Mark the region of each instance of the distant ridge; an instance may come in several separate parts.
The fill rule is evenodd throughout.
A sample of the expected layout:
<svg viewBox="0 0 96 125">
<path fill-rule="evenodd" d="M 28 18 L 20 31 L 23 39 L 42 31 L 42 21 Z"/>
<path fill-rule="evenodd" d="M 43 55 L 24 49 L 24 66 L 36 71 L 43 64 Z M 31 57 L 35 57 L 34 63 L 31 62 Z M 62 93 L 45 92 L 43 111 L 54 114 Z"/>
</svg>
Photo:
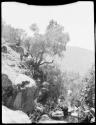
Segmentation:
<svg viewBox="0 0 96 125">
<path fill-rule="evenodd" d="M 65 53 L 64 51 L 64 58 L 62 59 L 56 59 L 57 63 L 58 63 L 61 70 L 64 71 L 69 71 L 78 72 L 82 75 L 84 75 L 88 70 L 91 66 L 93 63 L 94 65 L 95 55 L 94 57 L 94 52 L 91 51 L 83 48 L 75 47 L 71 46 L 67 46 L 66 51 Z"/>
</svg>

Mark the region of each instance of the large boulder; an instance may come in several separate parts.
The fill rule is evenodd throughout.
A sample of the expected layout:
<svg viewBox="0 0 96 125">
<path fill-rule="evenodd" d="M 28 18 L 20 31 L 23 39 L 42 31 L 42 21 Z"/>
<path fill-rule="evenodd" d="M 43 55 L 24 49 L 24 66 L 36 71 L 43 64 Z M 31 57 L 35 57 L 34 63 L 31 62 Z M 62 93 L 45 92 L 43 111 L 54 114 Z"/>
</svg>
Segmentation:
<svg viewBox="0 0 96 125">
<path fill-rule="evenodd" d="M 22 102 L 21 104 L 22 96 L 22 92 L 18 92 L 14 101 L 13 106 L 15 109 L 20 110 L 21 110 L 21 106 Z"/>
<path fill-rule="evenodd" d="M 14 82 L 15 85 L 22 84 L 22 82 L 26 81 L 24 82 L 28 81 L 28 84 L 23 87 L 25 88 L 30 87 L 28 88 L 32 87 L 36 87 L 36 83 L 35 80 L 34 80 L 28 76 L 27 76 L 23 74 L 19 74 L 15 80 L 15 84 Z"/>
<path fill-rule="evenodd" d="M 23 112 L 18 110 L 16 111 L 10 109 L 4 106 L 2 106 L 2 123 L 7 123 L 5 124 L 12 123 L 31 123 L 31 121 L 27 115 Z"/>
<path fill-rule="evenodd" d="M 13 99 L 13 89 L 14 91 L 12 84 L 11 80 L 10 80 L 6 74 L 2 74 L 2 103 L 6 106 L 11 108 L 12 107 Z"/>
<path fill-rule="evenodd" d="M 30 114 L 28 113 L 32 113 L 35 107 L 35 101 L 34 103 L 35 98 L 34 97 L 35 91 L 36 89 L 32 87 L 30 88 L 26 88 L 22 93 L 22 110 L 27 113 Z"/>
<path fill-rule="evenodd" d="M 10 79 L 11 77 L 11 74 L 9 75 L 3 74 L 2 77 L 2 101 L 3 101 L 2 103 L 9 108 L 17 110 L 21 110 L 28 113 L 28 112 L 32 112 L 34 109 L 34 102 L 35 96 L 36 98 L 35 92 L 37 88 L 36 83 L 34 80 L 27 76 L 23 74 L 18 74 L 16 77 L 16 74 L 13 80 L 12 78 L 12 83 Z M 12 87 L 14 86 L 18 88 L 16 88 Z M 10 76 L 10 78 L 8 77 Z M 10 73 L 10 70 L 9 71 Z"/>
<path fill-rule="evenodd" d="M 16 109 L 20 109 L 25 112 L 27 113 L 31 113 L 34 109 L 35 105 L 34 99 L 35 101 L 35 92 L 37 88 L 35 81 L 29 77 L 23 74 L 19 74 L 15 81 L 15 85 L 17 85 L 19 90 L 19 91 L 14 102 L 14 108 Z"/>
<path fill-rule="evenodd" d="M 12 83 L 13 86 L 16 78 L 17 78 L 18 74 L 19 73 L 15 71 L 12 67 L 8 66 L 7 62 L 9 62 L 9 59 L 6 63 L 5 59 L 4 62 L 2 59 L 2 74 L 6 74 L 8 77 L 8 79 L 10 79 Z"/>
</svg>

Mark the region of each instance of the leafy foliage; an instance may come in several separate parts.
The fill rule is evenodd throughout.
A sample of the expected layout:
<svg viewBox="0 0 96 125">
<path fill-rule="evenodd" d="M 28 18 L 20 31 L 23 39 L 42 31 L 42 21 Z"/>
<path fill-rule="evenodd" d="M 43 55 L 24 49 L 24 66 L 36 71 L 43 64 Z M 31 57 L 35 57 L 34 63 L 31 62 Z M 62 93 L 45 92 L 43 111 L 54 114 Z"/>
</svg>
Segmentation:
<svg viewBox="0 0 96 125">
<path fill-rule="evenodd" d="M 60 56 L 62 55 L 62 51 L 66 50 L 66 45 L 69 40 L 69 35 L 68 34 L 63 32 L 64 28 L 63 26 L 59 25 L 56 21 L 52 20 L 48 23 L 50 24 L 47 26 L 46 33 L 45 34 L 47 43 L 49 47 L 49 49 L 52 53 L 50 54 L 56 55 L 56 54 Z"/>
<path fill-rule="evenodd" d="M 47 27 L 45 34 L 41 34 L 38 32 L 34 34 L 34 37 L 32 37 L 30 51 L 31 56 L 34 61 L 35 62 L 39 65 L 38 66 L 42 65 L 46 63 L 48 63 L 48 61 L 46 61 L 46 56 L 48 56 L 48 55 L 52 57 L 52 56 L 57 55 L 61 56 L 63 51 L 65 50 L 67 42 L 69 41 L 69 37 L 68 34 L 64 33 L 63 32 L 63 26 L 60 25 L 56 22 L 52 20 L 53 21 L 50 21 L 48 26 Z M 36 24 L 35 24 L 31 26 L 32 31 L 35 31 L 33 32 L 37 31 L 38 28 Z"/>
<path fill-rule="evenodd" d="M 39 27 L 38 29 L 37 23 L 36 25 L 35 23 L 31 25 L 30 28 L 33 32 L 38 33 L 39 31 Z"/>
<path fill-rule="evenodd" d="M 20 45 L 21 44 L 25 34 L 25 31 L 21 29 L 14 28 L 10 25 L 9 25 L 4 22 L 2 22 L 2 36 L 7 42 L 16 44 Z"/>
<path fill-rule="evenodd" d="M 88 106 L 91 107 L 95 107 L 95 66 L 93 65 L 91 69 L 90 69 L 88 73 L 85 77 L 83 81 L 86 85 L 85 86 L 84 90 L 82 90 L 83 92 L 83 99 Z"/>
<path fill-rule="evenodd" d="M 71 72 L 65 72 L 62 74 L 63 82 L 63 86 L 65 87 L 62 87 L 62 88 L 63 93 L 61 94 L 65 96 L 65 100 L 63 101 L 67 104 L 66 105 L 74 106 L 75 105 L 80 105 L 79 97 L 80 95 L 80 91 L 82 88 L 81 76 L 77 73 Z M 66 87 L 66 93 L 64 93 L 65 89 Z M 70 94 L 68 94 L 68 91 L 70 91 Z"/>
<path fill-rule="evenodd" d="M 56 104 L 57 102 L 57 98 L 62 94 L 62 90 L 64 92 L 66 92 L 66 88 L 64 88 L 62 76 L 62 74 L 58 68 L 53 65 L 54 66 L 50 65 L 46 65 L 41 67 L 43 72 L 44 72 L 45 75 L 46 73 L 46 80 L 49 84 L 49 98 L 50 96 L 49 101 L 50 99 L 53 100 Z"/>
</svg>

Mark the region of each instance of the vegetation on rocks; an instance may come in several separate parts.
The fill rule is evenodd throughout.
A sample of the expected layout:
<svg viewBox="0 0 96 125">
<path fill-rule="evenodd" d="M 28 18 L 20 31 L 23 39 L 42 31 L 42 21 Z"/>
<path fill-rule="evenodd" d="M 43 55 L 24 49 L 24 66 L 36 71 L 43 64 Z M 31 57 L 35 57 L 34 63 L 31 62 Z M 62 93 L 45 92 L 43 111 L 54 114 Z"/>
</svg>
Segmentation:
<svg viewBox="0 0 96 125">
<path fill-rule="evenodd" d="M 62 72 L 56 64 L 54 59 L 56 55 L 57 57 L 63 58 L 64 51 L 66 51 L 66 46 L 70 39 L 68 33 L 64 33 L 64 27 L 60 25 L 55 21 L 51 20 L 48 25 L 44 34 L 40 34 L 38 26 L 36 24 L 32 24 L 30 27 L 33 33 L 34 33 L 32 37 L 28 37 L 25 32 L 21 29 L 16 29 L 11 26 L 6 24 L 2 21 L 2 79 L 2 105 L 3 105 L 12 110 L 19 110 L 25 112 L 32 122 L 42 122 L 42 119 L 46 118 L 45 123 L 49 121 L 56 124 L 57 120 L 61 120 L 57 122 L 67 123 L 74 122 L 74 123 L 79 122 L 91 122 L 91 119 L 95 117 L 95 111 L 93 110 L 95 107 L 95 65 L 89 71 L 87 75 L 82 78 L 79 73 L 67 72 Z"/>
</svg>

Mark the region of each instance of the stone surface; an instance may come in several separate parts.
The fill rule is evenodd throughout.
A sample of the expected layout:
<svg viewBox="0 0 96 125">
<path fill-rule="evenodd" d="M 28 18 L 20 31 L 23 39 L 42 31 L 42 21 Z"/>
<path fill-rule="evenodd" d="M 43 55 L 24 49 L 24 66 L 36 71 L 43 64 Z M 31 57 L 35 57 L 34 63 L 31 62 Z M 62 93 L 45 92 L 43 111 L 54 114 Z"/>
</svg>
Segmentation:
<svg viewBox="0 0 96 125">
<path fill-rule="evenodd" d="M 30 83 L 26 85 L 25 88 L 28 87 L 34 87 L 32 86 L 36 87 L 36 83 L 35 80 L 34 80 L 28 76 L 27 76 L 24 74 L 20 74 L 16 77 L 15 81 L 15 85 L 20 84 L 22 84 L 22 82 L 26 81 L 24 82 L 28 81 Z"/>
<path fill-rule="evenodd" d="M 10 109 L 4 106 L 2 106 L 2 123 L 7 123 L 5 124 L 12 123 L 31 123 L 31 121 L 27 115 L 23 112 L 18 110 L 16 111 Z"/>
</svg>

